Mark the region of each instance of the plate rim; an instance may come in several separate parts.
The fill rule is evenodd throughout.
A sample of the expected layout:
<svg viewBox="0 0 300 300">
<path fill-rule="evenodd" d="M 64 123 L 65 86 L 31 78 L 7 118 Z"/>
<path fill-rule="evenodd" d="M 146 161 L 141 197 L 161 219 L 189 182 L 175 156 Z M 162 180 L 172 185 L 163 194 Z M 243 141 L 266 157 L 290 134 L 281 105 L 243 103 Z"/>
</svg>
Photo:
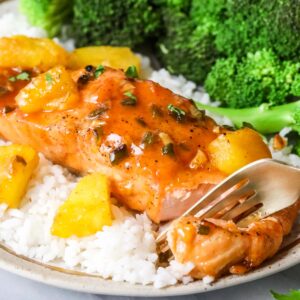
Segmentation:
<svg viewBox="0 0 300 300">
<path fill-rule="evenodd" d="M 244 275 L 228 275 L 220 279 L 211 285 L 205 285 L 200 281 L 195 281 L 186 285 L 179 284 L 160 289 L 155 288 L 151 285 L 144 286 L 139 284 L 132 284 L 125 282 L 117 282 L 110 279 L 104 279 L 99 276 L 92 275 L 65 269 L 41 263 L 24 256 L 17 254 L 2 244 L 0 244 L 0 268 L 25 278 L 29 279 L 52 286 L 74 291 L 97 294 L 115 296 L 144 297 L 156 297 L 179 296 L 204 293 L 238 285 L 264 278 L 283 271 L 300 263 L 300 244 L 278 254 L 260 267 Z"/>
</svg>

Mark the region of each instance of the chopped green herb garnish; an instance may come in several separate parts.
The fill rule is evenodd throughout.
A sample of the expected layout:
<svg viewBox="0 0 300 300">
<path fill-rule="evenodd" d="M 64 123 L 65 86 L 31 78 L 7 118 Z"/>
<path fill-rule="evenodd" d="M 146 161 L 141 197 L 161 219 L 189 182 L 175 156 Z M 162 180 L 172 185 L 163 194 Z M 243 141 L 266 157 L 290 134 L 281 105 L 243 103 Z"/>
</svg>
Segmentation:
<svg viewBox="0 0 300 300">
<path fill-rule="evenodd" d="M 9 81 L 14 82 L 18 80 L 30 80 L 30 76 L 29 73 L 25 72 L 23 72 L 15 76 L 9 77 Z"/>
<path fill-rule="evenodd" d="M 158 256 L 158 261 L 160 266 L 165 267 L 169 266 L 170 257 L 171 258 L 173 257 L 173 253 L 172 252 L 169 248 L 167 241 L 166 243 L 162 243 L 162 245 L 159 245 L 160 249 L 164 250 L 162 251 L 158 251 L 159 255 Z M 167 251 L 164 249 L 168 249 Z M 164 247 L 166 248 L 163 248 Z"/>
<path fill-rule="evenodd" d="M 99 127 L 95 127 L 93 130 L 93 133 L 95 137 L 97 142 L 98 142 L 103 135 L 103 129 L 100 125 Z"/>
<path fill-rule="evenodd" d="M 147 123 L 145 122 L 143 118 L 138 117 L 138 118 L 135 119 L 137 123 L 143 127 L 147 127 Z"/>
<path fill-rule="evenodd" d="M 190 107 L 190 111 L 192 118 L 197 120 L 198 121 L 203 121 L 203 120 L 205 116 L 205 110 L 201 110 L 197 108 L 193 103 Z"/>
<path fill-rule="evenodd" d="M 105 106 L 98 108 L 91 112 L 87 117 L 87 118 L 93 120 L 91 119 L 96 119 L 101 115 L 109 109 Z"/>
<path fill-rule="evenodd" d="M 127 146 L 126 144 L 122 144 L 122 145 L 113 150 L 110 154 L 109 157 L 111 164 L 114 165 L 118 164 L 118 163 L 128 156 L 128 151 Z"/>
<path fill-rule="evenodd" d="M 179 122 L 183 122 L 185 120 L 186 116 L 186 112 L 183 110 L 171 104 L 170 104 L 167 106 L 168 110 L 175 119 Z"/>
<path fill-rule="evenodd" d="M 47 73 L 46 72 L 45 77 L 46 81 L 49 85 L 52 84 L 53 79 L 51 74 Z"/>
<path fill-rule="evenodd" d="M 127 98 L 121 101 L 121 104 L 127 106 L 135 106 L 137 103 L 137 99 L 135 95 L 134 95 L 130 92 L 125 92 L 124 94 Z"/>
<path fill-rule="evenodd" d="M 156 136 L 151 132 L 149 131 L 145 133 L 142 139 L 142 144 L 146 145 L 150 145 L 154 143 L 156 139 Z"/>
<path fill-rule="evenodd" d="M 103 65 L 99 65 L 96 69 L 94 73 L 95 78 L 98 78 L 105 70 L 104 66 Z"/>
<path fill-rule="evenodd" d="M 205 225 L 200 224 L 197 229 L 197 233 L 201 235 L 208 235 L 210 231 L 210 227 Z"/>
<path fill-rule="evenodd" d="M 173 143 L 169 143 L 165 145 L 162 148 L 162 154 L 165 155 L 174 156 L 174 154 L 175 156 L 174 147 Z"/>
<path fill-rule="evenodd" d="M 84 85 L 88 83 L 88 82 L 91 78 L 91 75 L 89 74 L 82 74 L 78 79 L 78 81 L 77 81 L 80 85 Z"/>
<path fill-rule="evenodd" d="M 123 94 L 129 98 L 137 99 L 136 98 L 134 94 L 133 96 L 133 93 L 128 91 Z"/>
<path fill-rule="evenodd" d="M 9 91 L 8 90 L 6 87 L 0 86 L 0 96 L 5 94 Z"/>
<path fill-rule="evenodd" d="M 223 128 L 230 131 L 234 131 L 236 129 L 232 126 L 228 125 L 222 125 L 222 129 Z"/>
<path fill-rule="evenodd" d="M 129 99 L 124 99 L 121 103 L 122 105 L 127 106 L 135 106 L 137 102 L 136 99 L 128 98 Z"/>
<path fill-rule="evenodd" d="M 30 76 L 29 73 L 25 72 L 23 72 L 21 73 L 16 76 L 17 80 L 30 80 Z"/>
<path fill-rule="evenodd" d="M 179 147 L 183 150 L 186 151 L 190 151 L 190 147 L 186 144 L 182 142 L 183 143 L 179 143 Z"/>
<path fill-rule="evenodd" d="M 138 74 L 136 66 L 132 65 L 133 66 L 129 66 L 126 71 L 125 74 L 128 78 L 133 78 L 131 79 L 138 78 Z"/>
<path fill-rule="evenodd" d="M 5 106 L 3 109 L 3 113 L 6 114 L 11 112 L 15 110 L 15 108 L 10 106 Z"/>
<path fill-rule="evenodd" d="M 163 112 L 162 108 L 157 105 L 153 104 L 151 107 L 152 116 L 153 118 L 157 117 L 161 117 L 163 116 Z"/>
</svg>

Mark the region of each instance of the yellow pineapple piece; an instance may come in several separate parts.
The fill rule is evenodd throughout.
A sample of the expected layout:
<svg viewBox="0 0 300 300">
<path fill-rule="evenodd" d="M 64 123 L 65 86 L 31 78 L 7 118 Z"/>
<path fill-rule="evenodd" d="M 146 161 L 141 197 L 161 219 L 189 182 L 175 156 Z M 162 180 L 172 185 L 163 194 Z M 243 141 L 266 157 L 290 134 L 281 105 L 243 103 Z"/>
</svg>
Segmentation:
<svg viewBox="0 0 300 300">
<path fill-rule="evenodd" d="M 230 174 L 244 166 L 256 160 L 264 158 L 270 158 L 271 156 L 269 149 L 262 139 L 260 135 L 255 131 L 248 128 L 244 128 L 239 130 L 222 134 L 214 140 L 209 144 L 208 149 L 210 156 L 210 160 L 213 165 L 220 170 L 226 174 Z"/>
<path fill-rule="evenodd" d="M 79 100 L 79 94 L 76 83 L 73 80 L 69 72 L 62 66 L 57 66 L 39 75 L 31 80 L 32 81 L 22 89 L 16 97 L 16 102 L 21 110 L 26 113 L 31 113 L 41 111 L 63 110 L 72 108 Z"/>
<path fill-rule="evenodd" d="M 32 38 L 24 36 L 19 35 L 17 36 L 0 38 L 0 67 L 7 68 L 18 67 L 22 69 L 28 69 L 37 68 L 42 72 L 47 70 L 59 64 L 62 65 L 66 65 L 68 58 L 68 52 L 60 46 L 50 39 L 42 38 Z"/>
<path fill-rule="evenodd" d="M 139 58 L 129 49 L 131 48 L 123 47 L 101 46 L 93 46 L 89 47 L 78 48 L 71 53 L 70 58 L 68 65 L 71 69 L 83 68 L 88 65 L 96 66 L 101 65 L 108 66 L 113 68 L 126 70 L 130 65 L 135 65 L 139 73 L 141 63 Z"/>
<path fill-rule="evenodd" d="M 23 197 L 26 191 L 29 181 L 34 171 L 38 164 L 39 160 L 37 152 L 32 148 L 28 146 L 24 145 L 16 145 L 2 146 L 0 148 L 0 203 L 5 203 L 11 208 L 18 208 Z"/>
<path fill-rule="evenodd" d="M 113 220 L 111 209 L 109 184 L 106 176 L 99 173 L 95 173 L 86 176 L 81 179 L 66 201 L 59 207 L 52 226 L 52 234 L 62 238 L 66 238 L 74 235 L 81 237 L 91 235 L 99 231 L 105 226 L 110 226 Z"/>
</svg>

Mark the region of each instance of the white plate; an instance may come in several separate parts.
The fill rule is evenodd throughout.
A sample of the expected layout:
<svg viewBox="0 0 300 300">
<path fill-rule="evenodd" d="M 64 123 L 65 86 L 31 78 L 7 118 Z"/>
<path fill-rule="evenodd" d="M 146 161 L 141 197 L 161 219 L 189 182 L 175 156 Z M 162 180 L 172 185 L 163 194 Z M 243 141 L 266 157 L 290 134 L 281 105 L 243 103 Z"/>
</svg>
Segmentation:
<svg viewBox="0 0 300 300">
<path fill-rule="evenodd" d="M 284 270 L 300 263 L 300 242 L 292 247 L 286 247 L 273 258 L 265 263 L 259 268 L 241 276 L 227 276 L 222 278 L 210 285 L 206 285 L 201 281 L 196 281 L 186 285 L 180 284 L 161 289 L 156 289 L 152 286 L 132 285 L 128 283 L 120 282 L 115 282 L 111 280 L 105 280 L 99 277 L 78 272 L 70 271 L 47 265 L 42 264 L 22 256 L 17 255 L 3 246 L 0 246 L 0 268 L 1 268 L 27 278 L 32 279 L 47 284 L 63 288 L 97 294 L 128 296 L 148 296 L 146 297 L 184 295 L 204 292 L 219 289 L 236 285 L 262 278 Z M 300 225 L 297 224 L 288 239 L 286 239 L 285 244 L 289 244 L 299 236 L 300 230 Z"/>
</svg>

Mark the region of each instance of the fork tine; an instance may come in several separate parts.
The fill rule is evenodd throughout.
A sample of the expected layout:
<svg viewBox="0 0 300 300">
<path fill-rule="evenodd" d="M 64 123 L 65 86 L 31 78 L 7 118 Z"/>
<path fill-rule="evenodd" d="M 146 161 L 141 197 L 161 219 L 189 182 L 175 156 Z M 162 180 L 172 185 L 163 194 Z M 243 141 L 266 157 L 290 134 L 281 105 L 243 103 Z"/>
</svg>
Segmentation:
<svg viewBox="0 0 300 300">
<path fill-rule="evenodd" d="M 235 191 L 234 187 L 238 185 L 237 189 L 238 188 L 242 188 L 249 183 L 248 179 L 246 179 L 236 175 L 237 176 L 231 176 L 226 180 L 221 183 L 214 188 L 204 196 L 189 209 L 182 215 L 179 219 L 184 217 L 188 215 L 194 215 L 196 216 L 201 214 L 203 209 L 213 202 L 214 200 L 218 200 L 222 201 L 223 198 L 219 198 L 226 193 L 225 197 L 231 193 Z M 158 243 L 164 240 L 170 226 L 166 226 L 166 228 L 157 236 L 156 241 Z"/>
<path fill-rule="evenodd" d="M 236 190 L 235 190 L 224 198 L 223 198 L 214 205 L 209 208 L 201 217 L 204 218 L 209 218 L 214 217 L 218 212 L 218 218 L 222 218 L 222 214 L 223 215 L 227 213 L 226 207 L 230 210 L 235 206 L 237 205 L 240 200 L 247 199 L 252 196 L 253 196 L 255 192 L 253 188 L 249 185 L 245 185 L 240 188 Z M 198 213 L 194 216 L 198 217 Z"/>
<path fill-rule="evenodd" d="M 233 220 L 241 227 L 247 226 L 252 222 L 258 220 L 295 203 L 299 199 L 300 193 L 299 185 L 300 175 L 299 169 L 290 166 L 286 166 L 281 162 L 269 159 L 262 159 L 249 164 L 240 169 L 216 186 L 189 209 L 182 215 L 177 220 L 189 215 L 193 215 L 201 219 L 210 217 L 221 218 L 226 221 Z M 158 236 L 156 240 L 158 245 L 165 252 L 169 248 L 163 243 L 169 226 L 165 225 L 164 229 Z M 281 189 L 280 197 L 284 200 L 274 205 L 273 199 L 279 196 L 276 188 Z M 276 179 L 279 184 L 271 186 Z M 289 191 L 288 195 L 285 191 Z"/>
<path fill-rule="evenodd" d="M 224 220 L 233 220 L 235 219 L 242 214 L 246 212 L 256 205 L 260 203 L 260 198 L 258 194 L 256 193 L 248 199 L 246 201 L 235 207 L 231 210 L 226 213 L 222 218 Z M 253 213 L 253 211 L 250 212 Z"/>
<path fill-rule="evenodd" d="M 222 194 L 224 198 L 226 196 L 235 189 L 232 188 L 239 184 L 238 188 L 248 183 L 248 180 L 238 175 L 235 176 L 231 176 L 220 184 L 218 185 L 210 191 L 197 202 L 180 217 L 183 217 L 189 215 L 195 215 L 199 213 L 199 212 L 210 204 L 213 203 L 214 200 L 219 199 Z"/>
</svg>

